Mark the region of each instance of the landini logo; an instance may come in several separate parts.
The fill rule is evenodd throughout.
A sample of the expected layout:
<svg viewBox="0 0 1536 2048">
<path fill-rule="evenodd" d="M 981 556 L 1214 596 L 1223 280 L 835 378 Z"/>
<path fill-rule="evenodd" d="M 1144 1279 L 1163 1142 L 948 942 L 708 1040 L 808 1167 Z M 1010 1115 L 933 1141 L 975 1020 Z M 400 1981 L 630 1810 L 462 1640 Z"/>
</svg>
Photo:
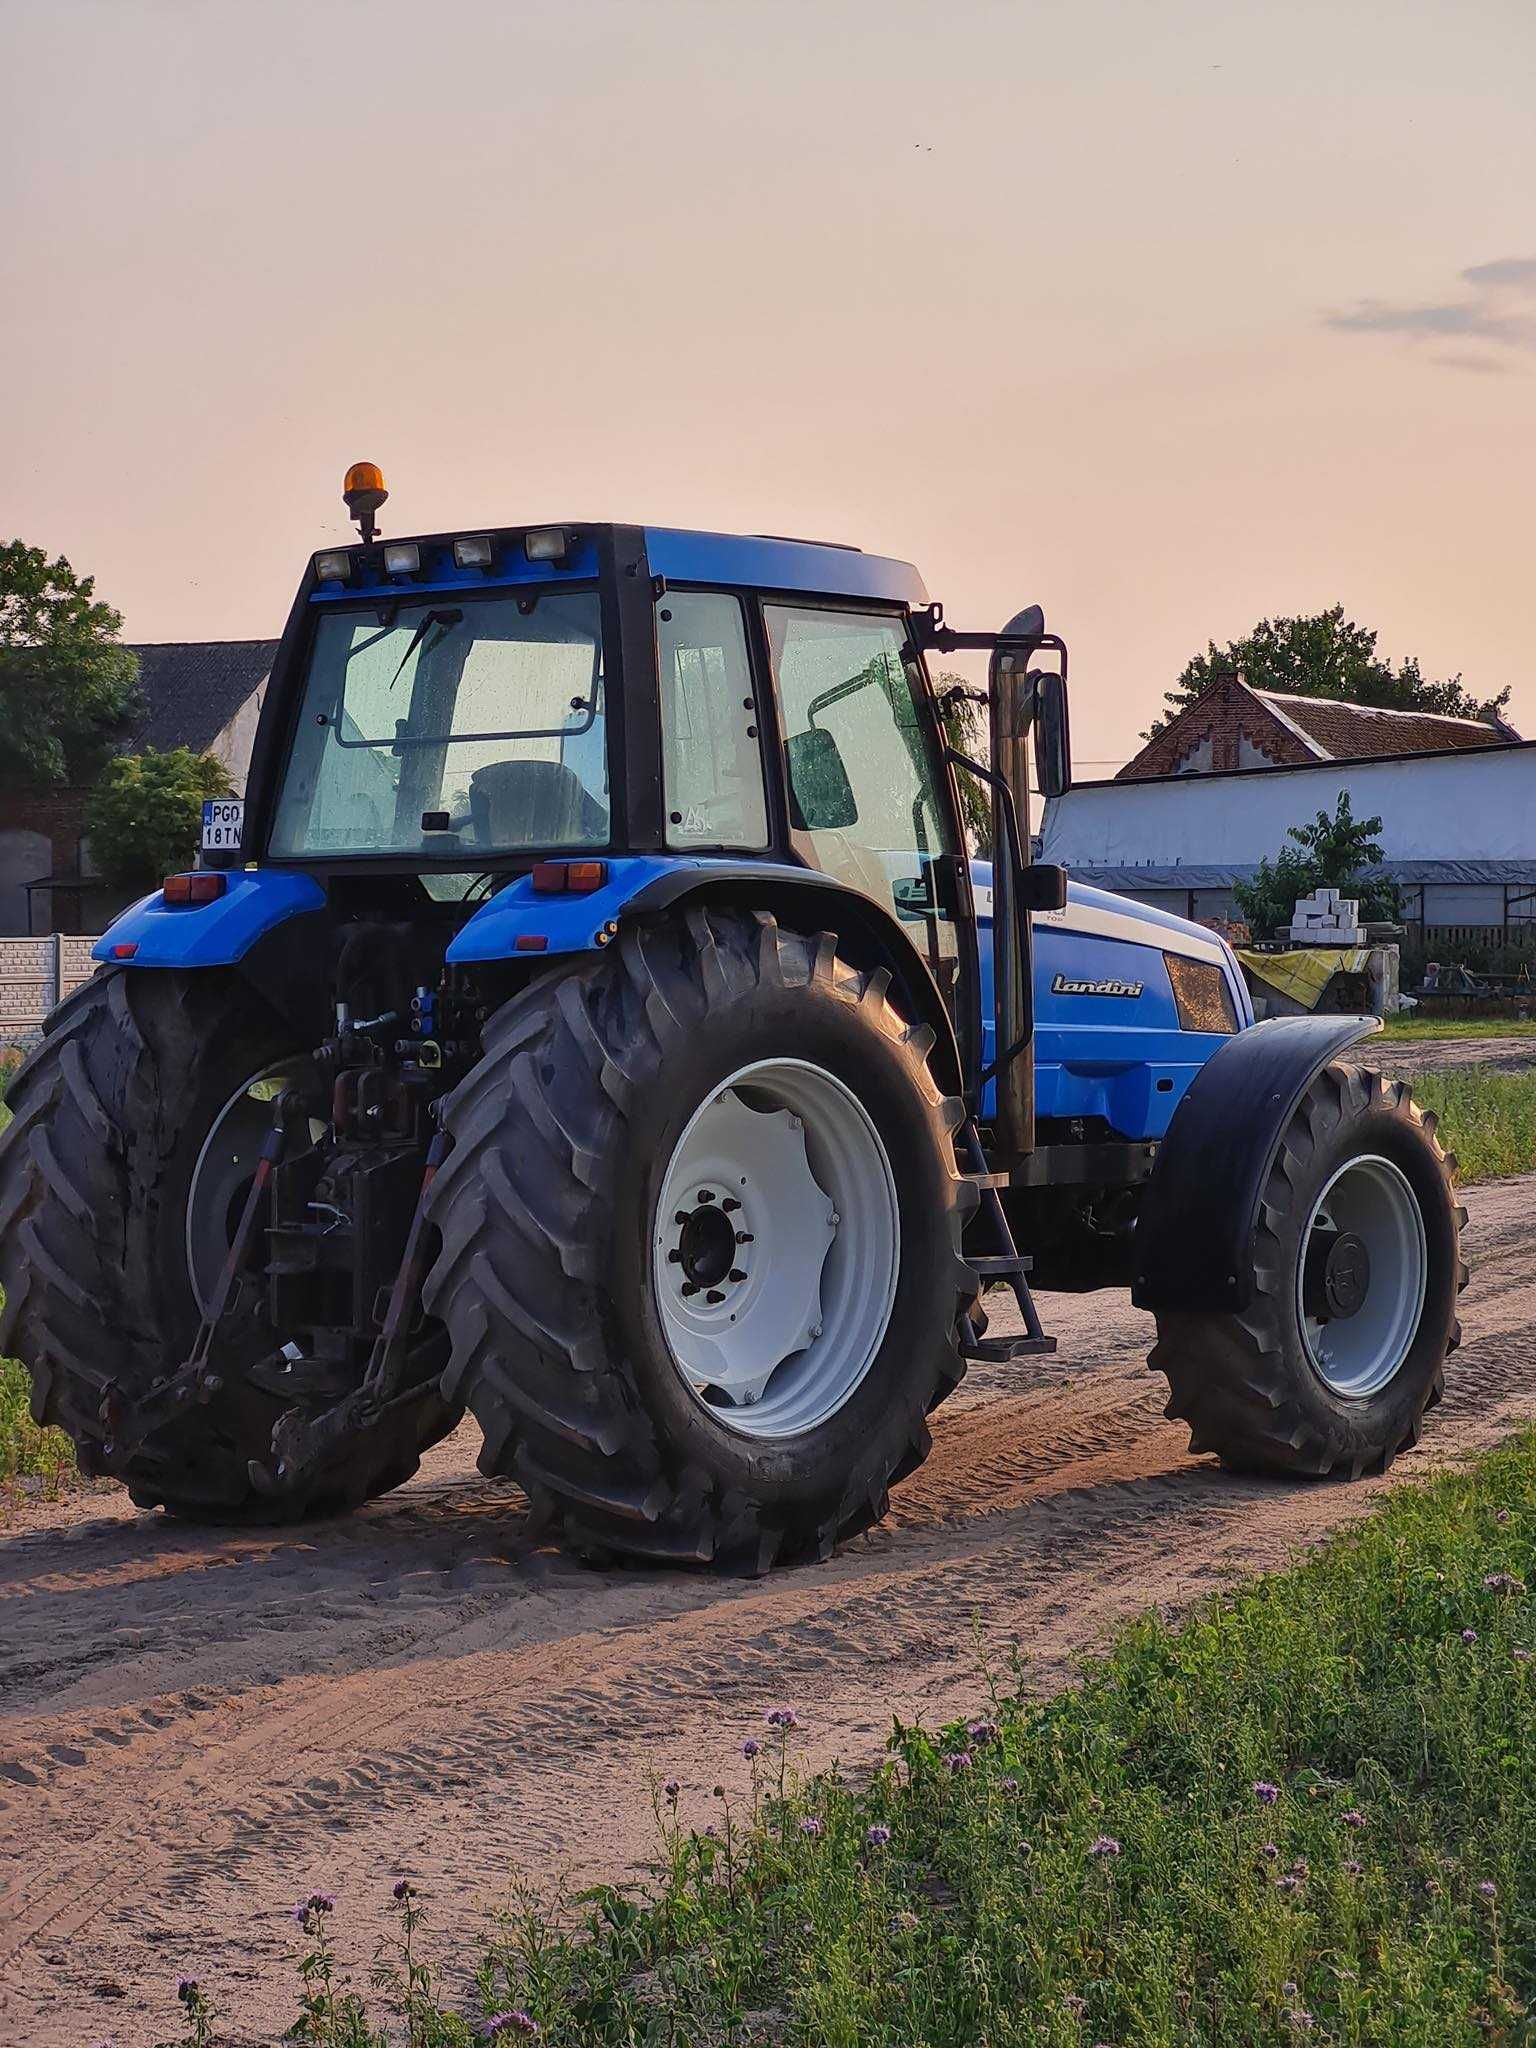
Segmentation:
<svg viewBox="0 0 1536 2048">
<path fill-rule="evenodd" d="M 1093 980 L 1076 979 L 1058 973 L 1052 978 L 1052 992 L 1067 995 L 1124 998 L 1139 998 L 1145 990 L 1143 982 L 1115 979 Z"/>
</svg>

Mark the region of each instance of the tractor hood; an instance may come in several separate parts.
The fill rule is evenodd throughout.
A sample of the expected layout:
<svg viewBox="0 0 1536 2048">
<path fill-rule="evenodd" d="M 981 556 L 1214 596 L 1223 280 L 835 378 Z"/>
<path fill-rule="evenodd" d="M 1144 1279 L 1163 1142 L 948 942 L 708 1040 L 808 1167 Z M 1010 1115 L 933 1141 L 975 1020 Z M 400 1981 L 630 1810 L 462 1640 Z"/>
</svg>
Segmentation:
<svg viewBox="0 0 1536 2048">
<path fill-rule="evenodd" d="M 1160 1139 L 1193 1076 L 1232 1031 L 1253 1023 L 1252 1005 L 1234 953 L 1216 934 L 1199 925 L 1102 890 L 1070 882 L 1066 907 L 1033 915 L 1037 1114 L 1043 1118 L 1098 1119 L 1123 1138 Z M 1189 1028 L 1170 975 L 1169 959 L 1218 972 L 1230 1001 L 1230 1024 L 1224 1032 Z M 971 863 L 980 939 L 984 1063 L 994 1057 L 995 1017 L 992 971 L 992 870 L 989 862 Z"/>
</svg>

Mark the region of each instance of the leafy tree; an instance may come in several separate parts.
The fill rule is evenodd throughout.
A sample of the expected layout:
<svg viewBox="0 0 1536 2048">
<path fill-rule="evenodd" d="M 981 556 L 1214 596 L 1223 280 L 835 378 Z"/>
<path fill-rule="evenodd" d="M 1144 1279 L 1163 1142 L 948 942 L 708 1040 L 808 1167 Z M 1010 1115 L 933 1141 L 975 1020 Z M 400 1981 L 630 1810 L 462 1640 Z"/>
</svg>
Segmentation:
<svg viewBox="0 0 1536 2048">
<path fill-rule="evenodd" d="M 1234 885 L 1236 904 L 1257 938 L 1289 925 L 1296 899 L 1328 886 L 1360 900 L 1362 917 L 1370 921 L 1395 919 L 1399 908 L 1397 889 L 1389 882 L 1361 880 L 1362 871 L 1381 864 L 1384 848 L 1371 836 L 1382 828 L 1381 816 L 1355 821 L 1349 791 L 1343 790 L 1332 818 L 1321 809 L 1311 824 L 1290 828 L 1286 837 L 1296 844 L 1283 846 L 1273 861 L 1262 858 L 1253 881 Z"/>
<path fill-rule="evenodd" d="M 86 805 L 85 823 L 95 864 L 105 880 L 119 887 L 152 887 L 166 874 L 189 865 L 198 846 L 203 799 L 229 794 L 231 785 L 223 765 L 213 757 L 182 747 L 161 754 L 153 750 L 110 760 Z"/>
<path fill-rule="evenodd" d="M 49 562 L 43 551 L 17 540 L 0 545 L 0 786 L 39 787 L 91 780 L 107 755 L 113 734 L 137 702 L 138 658 L 114 642 L 123 622 L 112 607 L 94 598 L 93 578 L 78 578 L 65 557 Z"/>
<path fill-rule="evenodd" d="M 1470 719 L 1486 719 L 1501 712 L 1512 694 L 1509 686 L 1491 699 L 1479 701 L 1463 687 L 1460 676 L 1443 681 L 1426 680 L 1416 657 L 1408 657 L 1397 669 L 1377 651 L 1378 634 L 1345 618 L 1342 603 L 1314 616 L 1261 620 L 1248 635 L 1219 649 L 1214 642 L 1187 663 L 1174 688 L 1164 694 L 1169 709 L 1141 737 L 1151 739 L 1204 692 L 1219 672 L 1235 670 L 1253 688 L 1295 695 L 1327 697 L 1396 710 L 1409 710 Z"/>
</svg>

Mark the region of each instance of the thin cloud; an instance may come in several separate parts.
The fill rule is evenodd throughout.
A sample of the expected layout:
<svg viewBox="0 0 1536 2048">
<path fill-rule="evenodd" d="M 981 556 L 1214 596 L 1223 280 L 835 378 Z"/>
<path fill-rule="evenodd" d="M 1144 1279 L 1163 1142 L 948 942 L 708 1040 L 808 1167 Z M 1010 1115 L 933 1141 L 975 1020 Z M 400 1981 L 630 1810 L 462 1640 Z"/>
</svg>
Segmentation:
<svg viewBox="0 0 1536 2048">
<path fill-rule="evenodd" d="M 1351 309 L 1327 314 L 1326 324 L 1337 331 L 1401 337 L 1413 344 L 1457 344 L 1431 359 L 1448 368 L 1486 373 L 1509 369 L 1512 357 L 1536 355 L 1536 258 L 1507 258 L 1469 267 L 1460 273 L 1463 295 L 1436 302 L 1405 304 L 1366 299 Z"/>
</svg>

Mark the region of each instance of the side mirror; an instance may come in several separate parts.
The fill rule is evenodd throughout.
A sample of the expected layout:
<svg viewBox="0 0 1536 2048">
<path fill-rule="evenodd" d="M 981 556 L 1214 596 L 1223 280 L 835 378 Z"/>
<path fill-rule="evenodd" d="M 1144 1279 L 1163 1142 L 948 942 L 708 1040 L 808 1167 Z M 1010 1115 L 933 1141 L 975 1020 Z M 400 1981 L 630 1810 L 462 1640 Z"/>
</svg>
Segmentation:
<svg viewBox="0 0 1536 2048">
<path fill-rule="evenodd" d="M 1064 677 L 1057 673 L 1043 672 L 1035 676 L 1035 713 L 1034 728 L 1036 783 L 1046 799 L 1061 796 L 1071 784 L 1070 738 L 1067 695 Z"/>
<path fill-rule="evenodd" d="M 791 822 L 798 830 L 817 831 L 849 829 L 858 822 L 858 808 L 834 735 L 824 727 L 813 727 L 789 737 L 786 744 Z"/>
</svg>

